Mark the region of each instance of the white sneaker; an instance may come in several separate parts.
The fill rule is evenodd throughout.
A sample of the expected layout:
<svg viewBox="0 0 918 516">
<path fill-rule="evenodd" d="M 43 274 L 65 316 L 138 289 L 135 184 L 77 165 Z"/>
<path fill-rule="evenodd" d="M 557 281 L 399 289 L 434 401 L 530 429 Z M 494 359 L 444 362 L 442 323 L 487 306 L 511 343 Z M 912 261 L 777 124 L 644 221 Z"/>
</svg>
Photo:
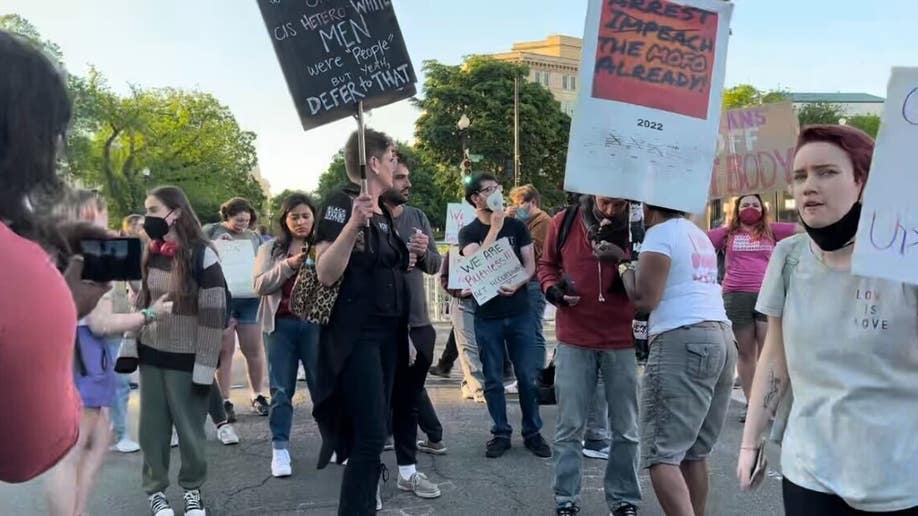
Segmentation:
<svg viewBox="0 0 918 516">
<path fill-rule="evenodd" d="M 118 452 L 123 453 L 132 453 L 136 452 L 140 450 L 140 445 L 137 443 L 126 437 L 118 441 L 111 449 Z"/>
<path fill-rule="evenodd" d="M 377 486 L 376 497 L 376 511 L 381 511 L 383 508 L 383 504 L 381 496 L 381 491 L 379 483 Z"/>
<path fill-rule="evenodd" d="M 170 446 L 174 448 L 179 446 L 179 442 L 177 433 L 175 429 L 173 427 L 171 440 L 170 445 Z"/>
<path fill-rule="evenodd" d="M 412 475 L 410 479 L 405 479 L 399 473 L 397 484 L 398 489 L 411 492 L 421 498 L 429 499 L 441 496 L 441 492 L 437 484 L 432 483 L 423 473 L 417 472 Z"/>
<path fill-rule="evenodd" d="M 233 445 L 238 444 L 240 440 L 232 425 L 228 423 L 223 425 L 217 429 L 217 436 L 220 441 L 225 445 Z"/>
<path fill-rule="evenodd" d="M 277 478 L 284 477 L 288 477 L 292 475 L 291 459 L 288 450 L 284 449 L 273 449 L 273 453 L 271 466 L 272 476 Z"/>
<path fill-rule="evenodd" d="M 150 511 L 153 516 L 175 516 L 173 510 L 163 492 L 157 492 L 150 496 L 149 495 Z"/>
<path fill-rule="evenodd" d="M 206 510 L 199 490 L 187 490 L 184 495 L 184 507 L 185 505 L 184 514 L 186 516 L 206 516 Z"/>
<path fill-rule="evenodd" d="M 518 394 L 518 383 L 515 381 L 505 386 L 505 393 L 508 394 Z"/>
<path fill-rule="evenodd" d="M 297 381 L 301 381 L 304 382 L 307 380 L 306 375 L 306 373 L 302 365 L 301 363 L 298 368 Z"/>
</svg>

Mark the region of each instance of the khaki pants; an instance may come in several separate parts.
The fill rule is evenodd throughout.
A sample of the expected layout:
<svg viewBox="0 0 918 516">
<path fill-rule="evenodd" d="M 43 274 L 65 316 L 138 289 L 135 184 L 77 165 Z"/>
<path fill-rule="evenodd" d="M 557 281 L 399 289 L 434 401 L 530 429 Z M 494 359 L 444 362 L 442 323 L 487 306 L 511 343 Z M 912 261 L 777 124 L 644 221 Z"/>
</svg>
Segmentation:
<svg viewBox="0 0 918 516">
<path fill-rule="evenodd" d="M 147 495 L 166 490 L 169 485 L 170 445 L 173 425 L 179 437 L 179 449 L 182 462 L 178 477 L 178 484 L 186 490 L 199 489 L 206 480 L 207 466 L 205 455 L 205 441 L 204 426 L 208 405 L 208 389 L 193 386 L 191 372 L 173 370 L 140 364 L 140 413 L 139 440 L 143 455 L 143 487 Z"/>
</svg>

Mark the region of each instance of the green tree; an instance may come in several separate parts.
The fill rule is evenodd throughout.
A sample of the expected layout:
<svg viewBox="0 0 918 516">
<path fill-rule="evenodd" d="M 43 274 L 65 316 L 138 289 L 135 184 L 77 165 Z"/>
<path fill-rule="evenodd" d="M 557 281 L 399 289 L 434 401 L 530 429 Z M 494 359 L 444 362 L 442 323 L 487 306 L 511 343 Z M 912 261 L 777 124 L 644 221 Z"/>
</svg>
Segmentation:
<svg viewBox="0 0 918 516">
<path fill-rule="evenodd" d="M 881 117 L 874 114 L 865 114 L 863 115 L 856 115 L 848 117 L 846 123 L 851 126 L 859 128 L 874 138 L 876 139 L 881 121 Z"/>
<path fill-rule="evenodd" d="M 841 107 L 835 104 L 820 102 L 815 103 L 809 103 L 805 104 L 797 110 L 800 126 L 815 124 L 837 124 L 841 118 L 845 118 L 845 113 Z"/>
<path fill-rule="evenodd" d="M 766 91 L 760 90 L 749 84 L 742 84 L 723 90 L 723 109 L 733 109 L 769 103 L 779 102 L 788 98 L 788 93 L 783 90 L 776 90 Z"/>
<path fill-rule="evenodd" d="M 26 19 L 16 14 L 8 14 L 6 15 L 0 15 L 0 30 L 15 33 L 25 37 L 33 42 L 49 56 L 59 62 L 63 62 L 63 54 L 59 46 L 55 43 L 49 40 L 45 40 L 35 26 Z"/>
<path fill-rule="evenodd" d="M 328 194 L 334 191 L 339 190 L 350 183 L 347 176 L 344 158 L 344 152 L 342 147 L 334 156 L 328 168 L 320 176 L 318 186 L 314 193 L 314 197 L 317 203 L 322 203 Z"/>
<path fill-rule="evenodd" d="M 461 199 L 462 177 L 459 165 L 462 159 L 462 137 L 456 124 L 464 113 L 472 120 L 467 132 L 470 152 L 483 158 L 473 166 L 474 170 L 492 172 L 507 186 L 512 185 L 514 94 L 514 79 L 519 78 L 520 170 L 520 184 L 531 183 L 542 193 L 546 206 L 560 205 L 564 202 L 563 179 L 570 123 L 570 118 L 561 111 L 559 102 L 541 85 L 527 81 L 528 69 L 523 65 L 497 61 L 489 57 L 475 56 L 466 59 L 463 65 L 451 66 L 432 61 L 425 62 L 425 97 L 414 102 L 423 111 L 415 126 L 417 149 L 425 153 L 436 167 L 435 173 L 436 183 L 447 198 Z"/>
</svg>

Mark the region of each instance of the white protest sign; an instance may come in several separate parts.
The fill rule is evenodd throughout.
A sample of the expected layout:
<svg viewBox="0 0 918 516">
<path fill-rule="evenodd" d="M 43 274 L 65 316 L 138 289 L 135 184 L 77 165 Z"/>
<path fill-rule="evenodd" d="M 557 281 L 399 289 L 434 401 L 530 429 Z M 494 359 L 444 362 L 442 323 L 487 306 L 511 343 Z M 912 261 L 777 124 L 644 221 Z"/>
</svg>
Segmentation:
<svg viewBox="0 0 918 516">
<path fill-rule="evenodd" d="M 637 2 L 589 1 L 584 33 L 579 92 L 570 134 L 565 175 L 565 191 L 625 198 L 688 212 L 702 212 L 706 205 L 716 150 L 729 25 L 733 4 L 719 0 L 700 0 Z"/>
<path fill-rule="evenodd" d="M 221 266 L 226 282 L 231 294 L 235 298 L 255 298 L 254 285 L 254 276 L 255 254 L 252 243 L 249 239 L 241 240 L 229 240 L 217 239 L 212 242 L 216 249 L 220 259 Z"/>
<path fill-rule="evenodd" d="M 915 203 L 914 194 L 918 187 L 914 157 L 915 146 L 918 141 L 918 68 L 895 67 L 892 71 L 882 118 L 868 178 L 853 256 L 852 272 L 859 275 L 918 284 L 918 208 Z"/>
<path fill-rule="evenodd" d="M 449 253 L 449 266 L 448 289 L 453 290 L 462 290 L 468 288 L 467 284 L 464 280 L 464 276 L 462 273 L 461 266 L 465 263 L 465 258 L 461 256 L 459 248 L 455 246 L 451 246 Z"/>
<path fill-rule="evenodd" d="M 513 248 L 507 238 L 502 238 L 490 246 L 481 249 L 471 256 L 466 258 L 465 262 L 460 264 L 461 278 L 472 291 L 473 296 L 481 306 L 498 295 L 499 287 L 520 284 L 527 280 L 525 270 L 516 255 Z"/>
<path fill-rule="evenodd" d="M 467 203 L 449 203 L 447 207 L 446 225 L 445 232 L 445 241 L 449 244 L 459 244 L 458 238 L 459 230 L 477 217 L 475 209 Z"/>
</svg>

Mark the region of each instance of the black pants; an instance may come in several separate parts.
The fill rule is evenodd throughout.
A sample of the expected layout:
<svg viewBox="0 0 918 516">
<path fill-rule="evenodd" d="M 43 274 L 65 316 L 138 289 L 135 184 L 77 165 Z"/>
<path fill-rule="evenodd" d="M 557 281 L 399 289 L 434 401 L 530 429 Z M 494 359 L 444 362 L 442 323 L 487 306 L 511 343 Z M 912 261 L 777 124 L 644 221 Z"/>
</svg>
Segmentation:
<svg viewBox="0 0 918 516">
<path fill-rule="evenodd" d="M 454 330 L 451 329 L 445 348 L 438 361 L 438 366 L 443 369 L 447 370 L 451 370 L 455 362 L 458 358 L 458 350 L 455 338 Z"/>
<path fill-rule="evenodd" d="M 419 396 L 418 405 L 418 425 L 422 432 L 427 436 L 429 441 L 436 443 L 442 441 L 443 435 L 443 428 L 427 392 L 426 388 L 422 388 Z"/>
<path fill-rule="evenodd" d="M 886 516 L 918 516 L 918 507 L 892 512 L 885 512 L 879 513 L 862 511 L 852 508 L 841 497 L 809 490 L 791 483 L 785 478 L 783 482 L 783 498 L 786 516 L 858 516 L 876 514 Z"/>
<path fill-rule="evenodd" d="M 215 379 L 210 388 L 208 407 L 208 412 L 214 424 L 219 425 L 227 421 L 227 417 L 224 406 L 224 398 L 219 386 Z"/>
<path fill-rule="evenodd" d="M 375 514 L 375 494 L 381 469 L 380 456 L 383 451 L 387 435 L 387 418 L 389 394 L 392 388 L 399 348 L 406 348 L 407 328 L 402 326 L 403 319 L 371 317 L 364 326 L 340 375 L 337 389 L 353 426 L 353 441 L 348 462 L 344 471 L 339 500 L 339 515 L 358 516 Z"/>
<path fill-rule="evenodd" d="M 417 350 L 417 354 L 414 364 L 409 366 L 408 348 L 399 349 L 399 357 L 395 377 L 395 384 L 392 395 L 392 425 L 397 464 L 403 466 L 416 464 L 417 444 L 417 432 L 419 416 L 419 401 L 433 358 L 433 353 L 436 336 L 436 331 L 431 325 L 410 329 L 410 338 Z"/>
</svg>

